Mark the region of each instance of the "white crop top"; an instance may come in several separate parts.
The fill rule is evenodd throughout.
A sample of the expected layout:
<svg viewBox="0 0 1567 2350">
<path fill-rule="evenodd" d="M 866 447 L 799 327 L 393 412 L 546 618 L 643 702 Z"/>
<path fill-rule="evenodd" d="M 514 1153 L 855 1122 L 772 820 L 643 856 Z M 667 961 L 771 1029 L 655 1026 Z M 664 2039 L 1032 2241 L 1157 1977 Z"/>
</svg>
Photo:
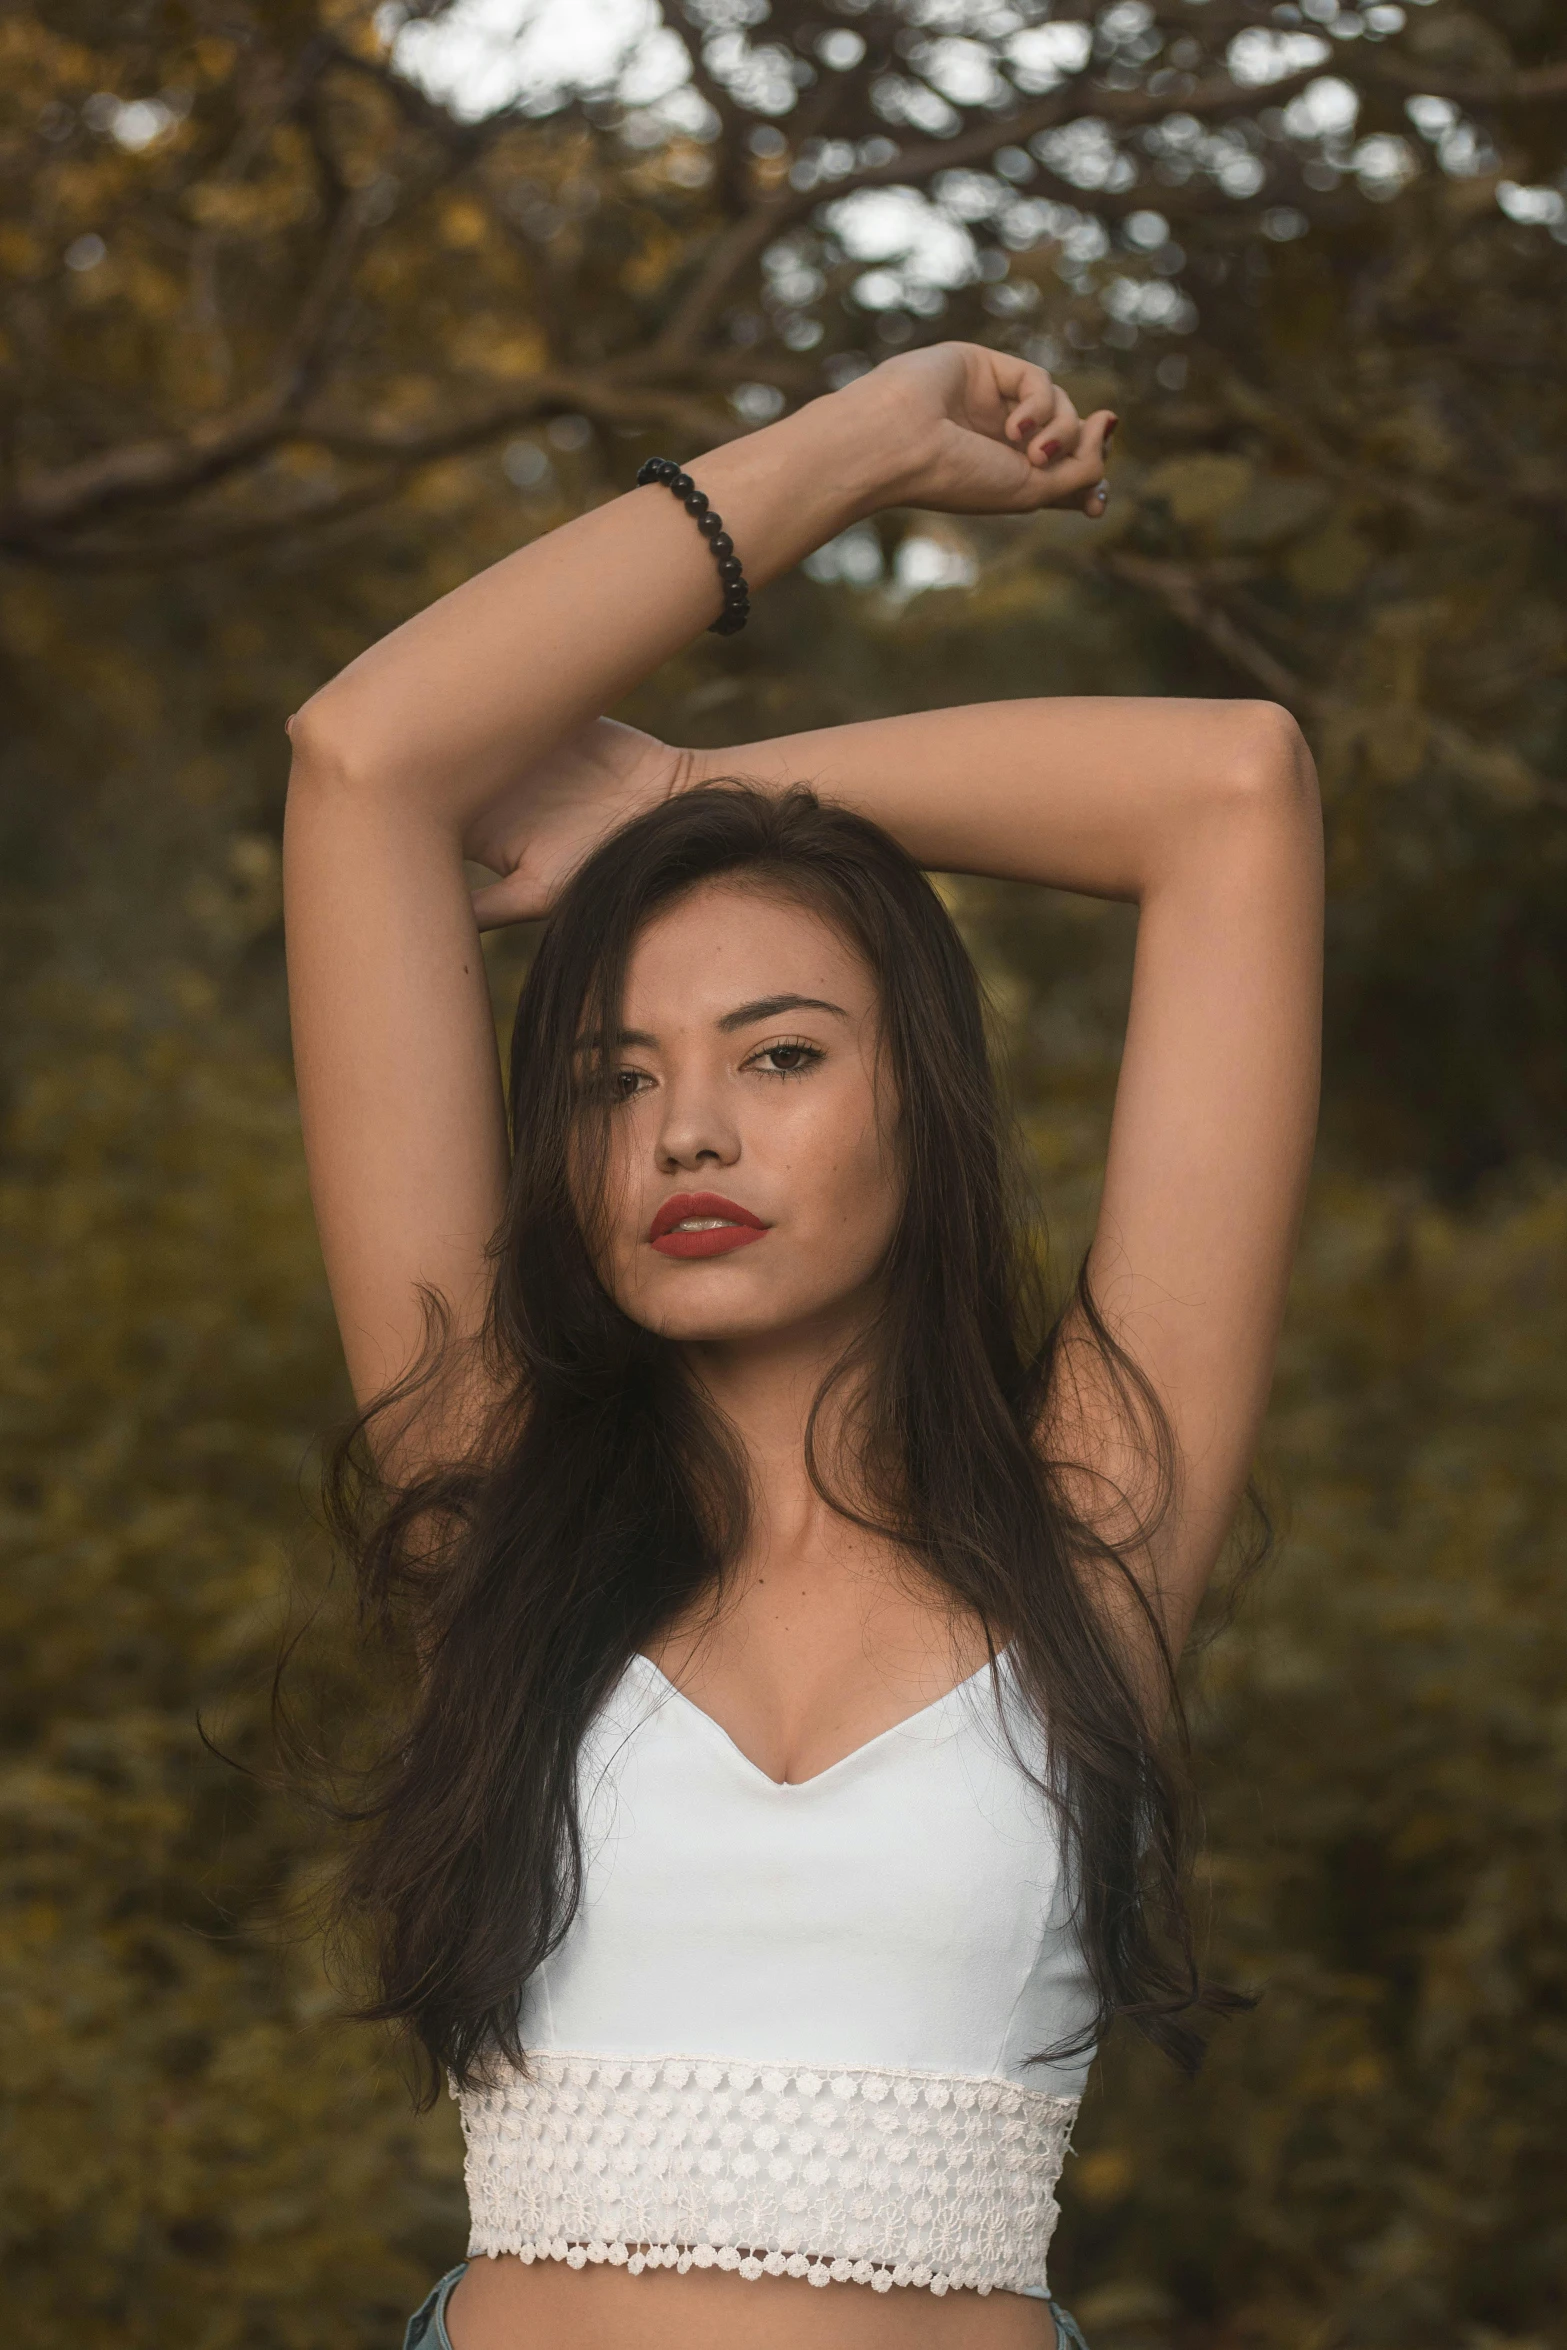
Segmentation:
<svg viewBox="0 0 1567 2350">
<path fill-rule="evenodd" d="M 483 2086 L 460 2095 L 472 2221 L 470 2253 L 686 2269 L 709 2267 L 831 2281 L 1044 2293 L 1057 2181 L 1090 2059 L 1038 2067 L 1029 2056 L 1086 2028 L 1096 2006 L 1074 1932 L 1053 1814 L 1010 1750 L 1001 1717 L 1037 1771 L 1043 1747 L 1005 1659 L 803 1784 L 776 1784 L 640 1654 L 587 1734 L 578 1771 L 585 1857 L 584 1897 L 564 1942 L 522 1994 L 526 2077 L 497 2062 Z"/>
</svg>

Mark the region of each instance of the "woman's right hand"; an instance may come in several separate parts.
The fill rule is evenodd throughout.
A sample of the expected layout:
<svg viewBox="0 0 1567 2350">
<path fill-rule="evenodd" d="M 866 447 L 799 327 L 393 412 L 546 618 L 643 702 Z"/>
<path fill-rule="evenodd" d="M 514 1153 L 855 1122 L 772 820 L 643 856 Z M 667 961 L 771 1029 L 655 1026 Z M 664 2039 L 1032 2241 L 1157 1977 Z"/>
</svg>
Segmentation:
<svg viewBox="0 0 1567 2350">
<path fill-rule="evenodd" d="M 1081 420 L 1067 393 L 1042 368 L 980 345 L 950 342 L 888 360 L 860 381 L 805 412 L 844 419 L 848 408 L 862 409 L 866 434 L 882 449 L 906 451 L 906 464 L 890 466 L 886 502 L 961 513 L 1026 513 L 1053 506 L 1075 507 L 1095 519 L 1105 510 L 1104 453 L 1117 419 L 1106 409 Z M 617 721 L 598 717 L 517 773 L 468 825 L 463 853 L 500 876 L 472 893 L 481 930 L 543 916 L 577 866 L 618 825 L 667 797 L 688 779 L 691 756 Z"/>
<path fill-rule="evenodd" d="M 885 503 L 967 514 L 1028 513 L 1047 507 L 1074 507 L 1096 520 L 1105 511 L 1105 455 L 1118 419 L 1107 409 L 1081 419 L 1070 397 L 1045 369 L 984 345 L 952 341 L 891 358 L 832 398 L 864 404 L 868 426 L 886 449 L 906 452 L 906 469 L 890 484 Z"/>
<path fill-rule="evenodd" d="M 526 767 L 474 820 L 463 841 L 464 856 L 494 870 L 500 878 L 473 891 L 473 907 L 481 931 L 546 915 L 571 873 L 611 831 L 677 789 L 688 755 L 633 727 L 600 716 Z"/>
</svg>

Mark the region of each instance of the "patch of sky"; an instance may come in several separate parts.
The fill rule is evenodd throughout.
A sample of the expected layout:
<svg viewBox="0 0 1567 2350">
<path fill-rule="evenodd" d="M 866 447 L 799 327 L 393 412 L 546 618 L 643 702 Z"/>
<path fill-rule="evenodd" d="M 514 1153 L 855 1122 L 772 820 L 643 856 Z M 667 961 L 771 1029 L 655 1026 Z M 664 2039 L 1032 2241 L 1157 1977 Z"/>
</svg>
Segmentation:
<svg viewBox="0 0 1567 2350">
<path fill-rule="evenodd" d="M 780 242 L 763 256 L 763 270 L 768 293 L 775 300 L 795 307 L 819 299 L 825 288 L 825 277 L 797 242 Z"/>
<path fill-rule="evenodd" d="M 977 566 L 971 553 L 952 544 L 917 532 L 908 534 L 897 547 L 890 590 L 900 601 L 933 589 L 969 588 L 977 579 Z"/>
<path fill-rule="evenodd" d="M 840 72 L 851 70 L 865 55 L 865 43 L 862 37 L 851 29 L 841 27 L 832 29 L 821 35 L 816 44 L 816 55 L 830 70 Z"/>
<path fill-rule="evenodd" d="M 939 173 L 931 186 L 934 199 L 950 217 L 967 222 L 987 219 L 1004 207 L 1008 200 L 1008 191 L 995 179 L 979 171 L 953 170 Z"/>
<path fill-rule="evenodd" d="M 503 454 L 502 465 L 507 478 L 520 492 L 538 491 L 550 477 L 551 468 L 548 456 L 533 440 L 522 438 L 508 444 Z"/>
<path fill-rule="evenodd" d="M 748 382 L 737 385 L 730 394 L 730 404 L 741 418 L 751 424 L 760 425 L 772 422 L 782 413 L 786 403 L 784 395 L 778 387 L 765 382 Z"/>
<path fill-rule="evenodd" d="M 1163 279 L 1150 281 L 1117 276 L 1101 289 L 1100 298 L 1103 307 L 1111 317 L 1125 323 L 1169 330 L 1176 328 L 1191 306 L 1179 289 Z"/>
<path fill-rule="evenodd" d="M 1031 144 L 1034 153 L 1058 176 L 1083 189 L 1117 192 L 1133 184 L 1137 173 L 1130 158 L 1121 153 L 1109 125 L 1099 117 L 1086 116 L 1060 127 L 1037 134 Z"/>
<path fill-rule="evenodd" d="M 1274 206 L 1264 212 L 1261 223 L 1264 235 L 1276 242 L 1290 242 L 1306 235 L 1310 227 L 1308 216 L 1294 207 Z"/>
<path fill-rule="evenodd" d="M 1360 97 L 1350 84 L 1337 77 L 1325 76 L 1315 80 L 1288 103 L 1283 112 L 1283 127 L 1290 138 L 1305 141 L 1347 137 L 1353 132 L 1359 113 Z"/>
<path fill-rule="evenodd" d="M 1330 53 L 1329 44 L 1318 35 L 1297 31 L 1279 31 L 1253 26 L 1236 33 L 1226 49 L 1226 64 L 1232 78 L 1243 87 L 1262 87 L 1325 62 Z"/>
<path fill-rule="evenodd" d="M 1458 109 L 1449 99 L 1432 94 L 1416 94 L 1405 101 L 1405 114 L 1424 138 L 1434 142 L 1451 129 L 1458 120 Z"/>
<path fill-rule="evenodd" d="M 389 46 L 393 68 L 461 119 L 478 120 L 512 107 L 530 113 L 549 112 L 571 92 L 614 88 L 634 107 L 654 104 L 689 78 L 689 65 L 681 42 L 663 23 L 654 0 L 520 0 L 458 0 L 436 19 L 411 19 L 399 0 L 391 0 L 377 11 L 376 27 Z"/>
<path fill-rule="evenodd" d="M 880 540 L 871 525 L 860 523 L 852 526 L 805 558 L 802 568 L 810 578 L 824 584 L 843 584 L 863 589 L 879 584 L 885 573 Z"/>
<path fill-rule="evenodd" d="M 1388 200 L 1397 195 L 1419 172 L 1419 161 L 1409 143 L 1397 134 L 1375 134 L 1358 143 L 1349 159 L 1362 192 L 1375 200 Z"/>
<path fill-rule="evenodd" d="M 1047 240 L 1061 245 L 1063 259 L 1074 269 L 1103 259 L 1110 249 L 1110 236 L 1103 222 L 1068 205 L 1035 199 L 1019 199 L 1010 204 L 999 222 L 1005 242 L 1014 250 L 1025 250 Z"/>
<path fill-rule="evenodd" d="M 896 75 L 883 75 L 873 84 L 871 94 L 877 110 L 885 120 L 906 125 L 932 136 L 948 136 L 960 126 L 961 116 L 938 92 L 920 83 Z"/>
<path fill-rule="evenodd" d="M 977 106 L 1005 100 L 1007 87 L 997 70 L 991 50 L 969 39 L 949 37 L 923 45 L 912 61 L 944 97 L 958 106 Z"/>
<path fill-rule="evenodd" d="M 1139 40 L 1154 26 L 1154 10 L 1143 0 L 1113 0 L 1113 4 L 1102 11 L 1098 24 L 1099 35 L 1105 42 L 1120 47 Z"/>
<path fill-rule="evenodd" d="M 791 111 L 797 99 L 801 76 L 810 70 L 796 54 L 778 43 L 751 44 L 742 31 L 723 32 L 712 37 L 704 46 L 704 63 L 738 103 L 753 112 L 781 115 Z"/>
<path fill-rule="evenodd" d="M 1567 221 L 1567 199 L 1559 188 L 1548 186 L 1526 186 L 1504 178 L 1497 186 L 1496 194 L 1498 205 L 1509 218 L 1522 225 L 1554 227 Z"/>
<path fill-rule="evenodd" d="M 973 279 L 976 267 L 975 247 L 965 228 L 937 208 L 923 193 L 907 186 L 859 190 L 826 208 L 824 223 L 851 260 L 880 265 L 858 281 L 855 294 L 867 308 L 890 309 L 906 298 L 914 308 L 929 309 L 929 297 L 940 295 Z"/>
<path fill-rule="evenodd" d="M 684 12 L 692 23 L 706 32 L 740 29 L 755 26 L 766 21 L 770 13 L 769 0 L 687 0 Z"/>
<path fill-rule="evenodd" d="M 1092 53 L 1092 32 L 1086 24 L 1062 22 L 1028 27 L 1010 36 L 1003 45 L 1015 85 L 1026 94 L 1039 95 L 1054 89 L 1065 78 L 1084 70 Z"/>
<path fill-rule="evenodd" d="M 163 93 L 155 97 L 124 101 L 113 93 L 99 91 L 88 97 L 82 108 L 83 118 L 92 130 L 112 138 L 121 148 L 138 153 L 166 135 L 188 113 L 191 101 L 188 93 Z"/>
</svg>

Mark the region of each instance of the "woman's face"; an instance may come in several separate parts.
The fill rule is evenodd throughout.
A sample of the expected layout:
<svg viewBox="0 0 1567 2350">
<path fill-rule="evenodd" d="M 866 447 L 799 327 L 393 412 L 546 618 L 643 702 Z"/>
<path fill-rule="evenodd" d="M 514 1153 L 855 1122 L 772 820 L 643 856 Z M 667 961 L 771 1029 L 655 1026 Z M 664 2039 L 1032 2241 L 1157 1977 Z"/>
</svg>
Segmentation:
<svg viewBox="0 0 1567 2350">
<path fill-rule="evenodd" d="M 816 912 L 739 880 L 704 883 L 649 922 L 630 957 L 621 1032 L 610 1060 L 612 1096 L 605 1240 L 598 1269 L 618 1303 L 636 1322 L 676 1341 L 718 1341 L 821 1327 L 826 1335 L 865 1310 L 895 1227 L 902 1191 L 889 1082 L 879 1067 L 879 1001 L 873 974 L 839 932 Z"/>
</svg>

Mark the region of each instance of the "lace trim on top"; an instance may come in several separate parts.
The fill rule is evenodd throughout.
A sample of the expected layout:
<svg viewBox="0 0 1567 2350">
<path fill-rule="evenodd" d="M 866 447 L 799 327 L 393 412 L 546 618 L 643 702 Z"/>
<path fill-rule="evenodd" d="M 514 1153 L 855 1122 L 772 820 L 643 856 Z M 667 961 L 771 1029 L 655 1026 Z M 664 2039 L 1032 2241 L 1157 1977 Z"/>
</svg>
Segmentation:
<svg viewBox="0 0 1567 2350">
<path fill-rule="evenodd" d="M 646 2061 L 539 2053 L 526 2078 L 505 2067 L 460 2097 L 472 2224 L 469 2256 L 506 2255 L 643 2268 L 723 2268 L 747 2278 L 788 2274 L 822 2286 L 834 2281 L 976 2291 L 1042 2289 L 1058 2209 L 1054 2194 L 1079 2100 L 991 2080 L 884 2068 L 817 2069 L 674 2057 Z"/>
</svg>

